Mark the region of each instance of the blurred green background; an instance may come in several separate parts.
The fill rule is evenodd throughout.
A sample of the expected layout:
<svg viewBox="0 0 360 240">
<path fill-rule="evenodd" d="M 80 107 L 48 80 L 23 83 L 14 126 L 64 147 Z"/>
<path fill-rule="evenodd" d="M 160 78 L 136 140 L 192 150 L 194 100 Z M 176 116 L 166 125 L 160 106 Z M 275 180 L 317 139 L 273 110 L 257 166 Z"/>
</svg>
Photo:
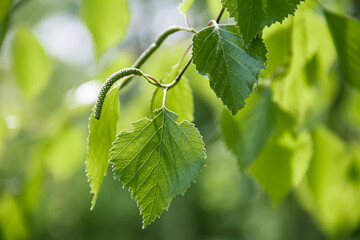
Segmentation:
<svg viewBox="0 0 360 240">
<path fill-rule="evenodd" d="M 336 52 L 323 15 L 314 1 L 308 0 L 309 4 L 301 6 L 294 17 L 265 30 L 264 37 L 269 50 L 268 69 L 262 73 L 262 82 L 271 82 L 275 102 L 296 118 L 298 128 L 311 132 L 314 147 L 313 161 L 307 175 L 296 190 L 292 190 L 280 204 L 274 204 L 262 186 L 248 171 L 239 171 L 235 157 L 227 148 L 221 136 L 220 121 L 224 107 L 209 87 L 208 80 L 199 76 L 192 65 L 186 74 L 194 93 L 195 123 L 205 140 L 208 157 L 206 167 L 184 197 L 176 197 L 167 212 L 145 230 L 141 230 L 141 218 L 135 202 L 130 196 L 130 192 L 122 188 L 121 183 L 113 180 L 110 170 L 105 178 L 94 210 L 90 211 L 91 194 L 85 173 L 86 146 L 88 119 L 102 82 L 113 72 L 132 65 L 137 57 L 165 27 L 176 24 L 185 25 L 184 17 L 175 9 L 181 0 L 103 0 L 100 5 L 96 0 L 30 0 L 18 1 L 0 0 L 0 159 L 0 239 L 210 239 L 283 240 L 292 239 L 360 239 L 360 91 L 346 83 L 336 58 Z M 133 81 L 120 95 L 120 117 L 119 128 L 129 128 L 129 123 L 150 114 L 149 106 L 153 87 L 141 81 Z M 175 65 L 191 41 L 189 33 L 181 33 L 171 37 L 165 44 L 144 66 L 144 71 L 160 79 Z M 221 7 L 218 0 L 196 0 L 189 14 L 190 21 L 197 30 L 206 25 L 209 20 L 215 18 Z M 322 4 L 339 13 L 360 17 L 360 2 L 356 0 L 322 0 Z M 296 66 L 286 67 L 296 56 L 302 69 L 292 74 L 301 77 L 294 83 L 290 74 Z M 232 22 L 225 15 L 222 22 Z M 329 149 L 334 150 L 338 156 L 334 157 Z M 286 71 L 279 71 L 279 67 L 284 67 Z"/>
</svg>

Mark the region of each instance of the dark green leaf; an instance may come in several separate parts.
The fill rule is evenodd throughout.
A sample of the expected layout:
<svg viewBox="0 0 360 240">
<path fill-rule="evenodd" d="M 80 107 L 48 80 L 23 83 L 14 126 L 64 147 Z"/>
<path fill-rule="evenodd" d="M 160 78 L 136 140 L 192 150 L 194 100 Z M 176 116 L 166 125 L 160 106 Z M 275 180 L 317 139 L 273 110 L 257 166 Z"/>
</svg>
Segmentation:
<svg viewBox="0 0 360 240">
<path fill-rule="evenodd" d="M 245 106 L 245 99 L 252 93 L 254 84 L 257 82 L 260 71 L 265 68 L 266 56 L 267 50 L 261 38 L 257 37 L 249 46 L 245 46 L 243 39 L 238 33 L 237 28 L 233 25 L 216 25 L 202 30 L 193 37 L 193 60 L 196 66 L 197 70 L 200 74 L 209 78 L 211 87 L 223 102 L 233 114 Z"/>
<path fill-rule="evenodd" d="M 201 136 L 193 124 L 185 120 L 180 125 L 176 121 L 178 116 L 165 108 L 155 110 L 153 119 L 144 118 L 136 122 L 132 123 L 133 130 L 129 131 L 125 130 L 118 134 L 111 150 L 111 161 L 113 165 L 114 174 L 121 180 L 124 186 L 129 187 L 130 191 L 140 207 L 140 211 L 143 216 L 143 226 L 145 227 L 161 215 L 164 209 L 168 209 L 172 198 L 179 194 L 183 194 L 193 181 L 195 180 L 206 157 L 204 145 Z"/>
<path fill-rule="evenodd" d="M 302 0 L 285 0 L 287 1 L 279 0 L 245 0 L 247 1 L 239 0 L 221 0 L 222 4 L 228 11 L 231 17 L 234 17 L 241 34 L 243 35 L 246 44 L 250 43 L 257 35 L 259 35 L 265 26 L 270 26 L 276 22 L 282 22 L 289 14 L 293 14 Z"/>
</svg>

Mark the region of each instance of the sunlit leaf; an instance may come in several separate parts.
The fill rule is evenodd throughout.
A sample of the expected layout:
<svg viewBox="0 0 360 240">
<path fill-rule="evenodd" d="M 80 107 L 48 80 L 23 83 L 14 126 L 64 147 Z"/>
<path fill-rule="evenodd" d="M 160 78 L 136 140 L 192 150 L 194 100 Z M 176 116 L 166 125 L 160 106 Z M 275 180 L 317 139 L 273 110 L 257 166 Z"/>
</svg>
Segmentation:
<svg viewBox="0 0 360 240">
<path fill-rule="evenodd" d="M 29 234 L 29 230 L 26 225 L 25 218 L 18 203 L 13 197 L 6 193 L 1 195 L 0 202 L 0 224 L 1 230 L 0 237 L 3 239 L 27 239 Z"/>
<path fill-rule="evenodd" d="M 257 37 L 249 46 L 245 46 L 243 39 L 238 33 L 237 28 L 233 25 L 219 25 L 205 28 L 193 37 L 193 60 L 199 73 L 204 76 L 208 77 L 210 81 L 210 85 L 217 95 L 233 114 L 245 106 L 245 99 L 252 93 L 254 84 L 257 82 L 260 71 L 265 68 L 266 56 L 267 50 L 261 38 Z"/>
<path fill-rule="evenodd" d="M 281 108 L 295 116 L 299 126 L 316 124 L 318 122 L 324 121 L 338 90 L 337 83 L 338 81 L 331 71 L 332 70 L 336 52 L 331 40 L 331 36 L 327 26 L 326 21 L 322 17 L 304 4 L 298 11 L 296 17 L 292 19 L 291 37 L 291 46 L 290 50 L 291 56 L 289 64 L 285 68 L 285 74 L 271 83 L 274 94 L 274 99 L 281 107 Z"/>
<path fill-rule="evenodd" d="M 360 22 L 354 18 L 349 17 L 340 15 L 329 11 L 324 9 L 328 25 L 334 40 L 338 55 L 341 68 L 348 82 L 353 85 L 360 89 L 360 78 L 359 80 L 360 72 Z"/>
<path fill-rule="evenodd" d="M 181 13 L 185 15 L 187 14 L 194 1 L 195 0 L 184 0 L 179 4 L 178 9 L 180 12 Z"/>
<path fill-rule="evenodd" d="M 161 215 L 164 209 L 168 209 L 172 198 L 179 194 L 183 194 L 196 178 L 203 163 L 206 158 L 204 144 L 201 136 L 193 124 L 185 120 L 180 125 L 176 122 L 178 115 L 164 108 L 155 111 L 153 119 L 144 118 L 136 122 L 132 123 L 133 130 L 129 131 L 125 130 L 118 134 L 111 150 L 111 160 L 115 176 L 119 178 L 124 186 L 128 187 L 135 198 L 140 208 L 140 211 L 143 216 L 143 226 L 145 227 Z"/>
<path fill-rule="evenodd" d="M 130 14 L 128 8 L 128 4 L 126 0 L 83 0 L 81 8 L 81 14 L 93 37 L 96 44 L 98 56 L 107 50 L 121 41 L 124 36 L 126 32 L 126 28 L 129 22 L 130 18 Z"/>
<path fill-rule="evenodd" d="M 235 18 L 236 23 L 239 28 L 240 32 L 243 36 L 246 44 L 250 43 L 263 29 L 266 26 L 270 26 L 276 22 L 281 22 L 289 15 L 294 13 L 302 0 L 289 0 L 285 1 L 281 0 L 249 0 L 245 1 L 241 0 L 221 0 L 222 4 L 228 11 L 231 17 Z"/>
<path fill-rule="evenodd" d="M 231 116 L 228 111 L 224 111 L 221 123 L 222 132 L 227 146 L 233 151 L 237 158 L 240 168 L 246 168 L 253 163 L 267 142 L 270 136 L 274 133 L 276 126 L 276 122 L 277 106 L 271 101 L 271 91 L 268 89 L 262 89 L 248 98 L 246 107 L 239 112 L 235 117 Z"/>
<path fill-rule="evenodd" d="M 265 70 L 261 74 L 262 77 L 275 78 L 283 73 L 285 73 L 291 60 L 292 40 L 291 42 L 292 28 L 292 19 L 288 17 L 282 24 L 278 23 L 274 24 L 271 28 L 266 28 L 263 35 L 264 41 L 269 52 L 267 56 L 267 65 Z"/>
<path fill-rule="evenodd" d="M 307 172 L 312 155 L 312 142 L 311 135 L 305 132 L 301 133 L 294 137 L 291 132 L 286 132 L 283 134 L 277 134 L 272 137 L 267 144 L 256 161 L 249 169 L 250 171 L 263 186 L 266 191 L 270 194 L 275 204 L 279 204 L 282 199 L 283 199 L 293 186 L 297 186 L 303 178 Z"/>
<path fill-rule="evenodd" d="M 188 80 L 183 76 L 179 83 L 173 88 L 167 92 L 166 97 L 166 108 L 172 111 L 177 113 L 179 116 L 178 121 L 180 122 L 185 119 L 191 122 L 194 120 L 194 111 L 193 96 L 191 88 L 190 88 Z M 162 107 L 163 95 L 163 91 L 159 88 L 155 88 L 151 103 L 151 112 Z M 174 65 L 171 72 L 167 75 L 163 81 L 163 83 L 169 83 L 173 81 L 176 77 L 179 72 L 179 65 Z"/>
<path fill-rule="evenodd" d="M 46 55 L 42 47 L 32 32 L 28 29 L 24 27 L 18 27 L 18 29 L 16 30 L 13 42 L 13 54 L 12 69 L 14 73 L 19 86 L 25 95 L 28 99 L 32 99 L 38 95 L 47 85 L 50 79 L 51 71 L 50 61 Z"/>
<path fill-rule="evenodd" d="M 120 85 L 116 84 L 111 89 L 106 96 L 102 111 L 101 118 L 98 120 L 94 118 L 94 113 L 91 114 L 89 127 L 88 148 L 88 153 L 86 161 L 86 170 L 91 189 L 91 193 L 93 193 L 92 206 L 91 208 L 94 208 L 100 187 L 104 177 L 106 175 L 110 158 L 109 151 L 115 138 L 116 132 L 116 126 L 119 116 L 119 111 L 118 90 Z"/>
<path fill-rule="evenodd" d="M 360 148 L 359 144 L 352 146 L 340 138 L 333 132 L 323 126 L 319 126 L 313 131 L 314 155 L 306 179 L 301 186 L 299 190 L 299 195 L 301 202 L 314 218 L 321 227 L 324 232 L 331 236 L 338 236 L 357 227 L 360 222 L 360 210 L 358 206 L 360 199 L 360 174 Z"/>
</svg>

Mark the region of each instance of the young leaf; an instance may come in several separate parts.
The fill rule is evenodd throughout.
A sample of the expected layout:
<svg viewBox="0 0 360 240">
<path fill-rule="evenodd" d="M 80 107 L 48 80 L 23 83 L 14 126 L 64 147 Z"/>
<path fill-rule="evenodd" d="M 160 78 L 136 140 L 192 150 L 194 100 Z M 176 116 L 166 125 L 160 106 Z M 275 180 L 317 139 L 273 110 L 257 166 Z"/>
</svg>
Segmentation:
<svg viewBox="0 0 360 240">
<path fill-rule="evenodd" d="M 107 94 L 102 111 L 102 117 L 98 120 L 94 118 L 94 111 L 90 117 L 88 145 L 88 153 L 86 161 L 86 169 L 88 180 L 90 183 L 91 193 L 93 193 L 92 205 L 91 209 L 94 208 L 100 187 L 104 176 L 106 175 L 110 158 L 109 153 L 116 134 L 116 126 L 119 116 L 119 104 L 118 97 L 119 83 L 116 83 Z"/>
<path fill-rule="evenodd" d="M 179 5 L 178 7 L 177 7 L 180 12 L 181 13 L 185 15 L 187 15 L 188 12 L 194 1 L 195 0 L 183 0 Z"/>
<path fill-rule="evenodd" d="M 46 86 L 50 78 L 51 72 L 50 60 L 49 60 L 42 47 L 32 32 L 28 29 L 24 27 L 19 27 L 16 31 L 15 36 L 13 42 L 13 56 L 12 69 L 16 77 L 19 86 L 25 95 L 28 99 L 32 99 L 36 97 Z"/>
<path fill-rule="evenodd" d="M 93 37 L 96 44 L 98 56 L 104 52 L 109 48 L 113 46 L 119 42 L 123 37 L 130 19 L 130 14 L 128 9 L 128 5 L 126 0 L 104 0 L 100 1 L 96 0 L 82 0 L 81 14 L 83 19 L 85 23 L 89 29 Z"/>
<path fill-rule="evenodd" d="M 249 46 L 245 46 L 243 38 L 239 34 L 235 25 L 216 25 L 204 29 L 194 36 L 193 41 L 193 50 L 192 54 L 194 63 L 198 72 L 202 75 L 208 77 L 210 81 L 210 85 L 217 95 L 233 114 L 245 106 L 245 100 L 252 92 L 254 85 L 257 81 L 260 71 L 265 68 L 266 56 L 267 50 L 261 38 L 257 37 Z"/>
<path fill-rule="evenodd" d="M 234 117 L 229 114 L 228 111 L 224 111 L 221 122 L 221 126 L 225 142 L 237 157 L 240 168 L 246 168 L 252 164 L 260 153 L 263 148 L 266 144 L 270 136 L 274 133 L 276 125 L 276 120 L 277 106 L 271 101 L 271 91 L 265 88 L 260 90 L 248 98 L 246 107 L 242 110 Z"/>
<path fill-rule="evenodd" d="M 337 51 L 341 68 L 345 76 L 349 83 L 355 86 L 360 89 L 360 78 L 359 80 L 360 72 L 360 22 L 356 19 L 345 16 L 339 15 L 335 13 L 325 10 L 325 14 Z"/>
<path fill-rule="evenodd" d="M 263 29 L 266 26 L 270 26 L 276 22 L 282 22 L 289 14 L 293 14 L 302 0 L 285 0 L 287 1 L 279 0 L 249 0 L 245 1 L 241 0 L 221 0 L 223 7 L 227 9 L 231 17 L 234 17 L 237 25 L 240 31 L 244 38 L 245 44 L 249 44 Z"/>
<path fill-rule="evenodd" d="M 180 122 L 185 119 L 191 122 L 194 120 L 194 113 L 193 115 L 194 110 L 193 97 L 192 91 L 188 81 L 184 76 L 181 80 L 177 85 L 177 86 L 168 91 L 166 97 L 166 105 L 167 109 L 177 113 L 179 115 L 178 122 Z M 152 97 L 150 109 L 153 111 L 162 107 L 163 93 L 162 89 L 156 88 Z M 179 66 L 178 64 L 172 67 L 172 71 L 165 77 L 163 83 L 169 83 L 174 80 L 179 72 Z"/>
<path fill-rule="evenodd" d="M 168 209 L 172 198 L 179 194 L 183 194 L 190 185 L 196 178 L 202 165 L 206 157 L 204 145 L 201 136 L 193 124 L 185 120 L 180 125 L 176 122 L 178 115 L 164 108 L 155 111 L 153 119 L 144 118 L 136 122 L 132 123 L 133 130 L 129 131 L 125 130 L 118 134 L 111 150 L 111 162 L 113 165 L 113 172 L 122 182 L 124 186 L 129 187 L 130 191 L 140 207 L 140 211 L 143 216 L 143 227 L 145 227 L 161 215 L 164 209 Z"/>
</svg>

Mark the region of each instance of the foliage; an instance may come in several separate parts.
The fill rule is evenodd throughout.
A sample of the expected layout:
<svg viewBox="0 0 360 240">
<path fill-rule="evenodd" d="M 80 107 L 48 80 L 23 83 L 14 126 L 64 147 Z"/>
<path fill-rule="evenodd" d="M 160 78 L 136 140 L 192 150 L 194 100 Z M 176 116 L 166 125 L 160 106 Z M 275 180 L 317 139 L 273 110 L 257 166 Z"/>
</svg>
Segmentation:
<svg viewBox="0 0 360 240">
<path fill-rule="evenodd" d="M 0 6 L 0 239 L 69 239 L 73 238 L 170 239 L 355 239 L 359 238 L 360 214 L 357 206 L 360 199 L 360 113 L 358 105 L 360 98 L 360 25 L 356 11 L 346 11 L 357 6 L 350 1 L 326 0 L 249 1 L 231 0 L 138 1 L 94 0 L 45 2 L 37 0 L 3 1 Z M 185 15 L 186 26 L 174 25 L 180 14 Z M 140 219 L 136 205 L 140 210 L 144 230 L 139 231 Z M 170 38 L 175 32 L 178 38 Z M 86 143 L 87 125 L 89 135 Z"/>
</svg>

